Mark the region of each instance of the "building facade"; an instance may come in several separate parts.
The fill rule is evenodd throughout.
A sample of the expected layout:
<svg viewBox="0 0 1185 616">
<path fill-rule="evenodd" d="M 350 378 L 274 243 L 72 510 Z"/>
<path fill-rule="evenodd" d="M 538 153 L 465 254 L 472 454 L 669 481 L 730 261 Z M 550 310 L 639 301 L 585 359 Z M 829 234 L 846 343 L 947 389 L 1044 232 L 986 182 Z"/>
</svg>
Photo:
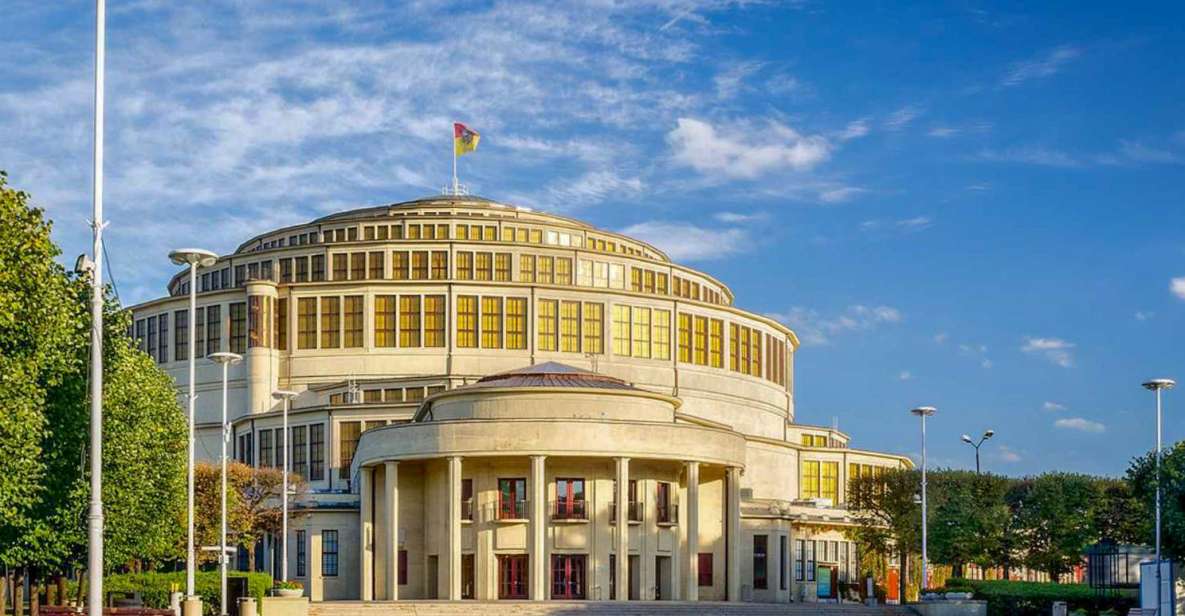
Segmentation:
<svg viewBox="0 0 1185 616">
<path fill-rule="evenodd" d="M 256 466 L 281 466 L 285 458 L 310 489 L 295 505 L 288 541 L 288 577 L 303 581 L 312 599 L 518 599 L 815 601 L 836 597 L 859 576 L 856 549 L 844 531 L 853 523 L 844 506 L 848 478 L 910 465 L 905 457 L 853 449 L 839 430 L 795 424 L 793 363 L 798 340 L 783 324 L 736 307 L 731 290 L 708 274 L 676 264 L 654 246 L 570 219 L 467 196 L 444 196 L 350 211 L 256 236 L 198 273 L 196 321 L 197 456 L 216 461 L 221 447 L 221 367 L 205 357 L 220 350 L 240 353 L 245 360 L 230 368 L 230 446 L 236 460 Z M 134 306 L 133 334 L 184 392 L 187 388 L 189 270 L 171 279 L 167 296 Z M 286 452 L 277 389 L 298 392 L 291 404 Z M 265 542 L 261 566 L 276 571 L 278 537 Z"/>
</svg>

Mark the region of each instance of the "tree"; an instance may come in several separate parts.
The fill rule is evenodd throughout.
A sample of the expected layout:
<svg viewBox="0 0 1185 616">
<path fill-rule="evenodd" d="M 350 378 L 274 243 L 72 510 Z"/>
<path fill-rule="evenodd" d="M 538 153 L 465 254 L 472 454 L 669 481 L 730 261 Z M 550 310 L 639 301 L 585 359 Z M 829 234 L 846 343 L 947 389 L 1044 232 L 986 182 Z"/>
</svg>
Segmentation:
<svg viewBox="0 0 1185 616">
<path fill-rule="evenodd" d="M 1093 478 L 1084 475 L 1065 473 L 1046 473 L 1023 483 L 1024 488 L 1016 496 L 1018 505 L 1016 512 L 1017 533 L 1023 540 L 1025 546 L 1023 562 L 1029 568 L 1045 572 L 1054 580 L 1081 562 L 1085 548 L 1097 538 L 1092 524 L 1093 506 L 1098 494 Z"/>
<path fill-rule="evenodd" d="M 1136 494 L 1131 483 L 1127 481 L 1108 478 L 1097 478 L 1096 485 L 1099 495 L 1093 511 L 1092 526 L 1098 539 L 1110 543 L 1151 544 L 1153 532 L 1149 505 Z"/>
<path fill-rule="evenodd" d="M 238 462 L 228 463 L 227 495 L 228 545 L 240 545 L 247 550 L 248 560 L 254 562 L 256 543 L 265 535 L 280 535 L 282 528 L 282 471 L 277 468 L 255 468 Z M 200 516 L 195 522 L 195 539 L 205 545 L 218 545 L 220 539 L 221 485 L 221 470 L 219 465 L 202 463 L 195 467 L 195 508 L 210 514 Z M 290 502 L 290 517 L 292 513 L 291 504 L 307 492 L 307 485 L 299 475 L 289 473 Z M 214 562 L 214 554 L 200 556 L 201 561 Z"/>
<path fill-rule="evenodd" d="M 909 555 L 920 553 L 921 505 L 915 500 L 920 490 L 920 472 L 912 470 L 899 470 L 895 469 L 876 476 L 865 476 L 851 479 L 848 490 L 848 506 L 858 523 L 852 534 L 862 554 L 877 556 L 882 560 L 898 554 L 903 565 L 908 562 Z M 901 597 L 906 596 L 907 581 L 904 570 L 899 579 Z"/>
<path fill-rule="evenodd" d="M 961 576 L 965 564 L 974 563 L 984 567 L 994 564 L 993 554 L 998 552 L 1011 513 L 1004 498 L 1010 484 L 1009 479 L 989 474 L 980 474 L 968 471 L 947 470 L 930 473 L 928 496 L 930 509 L 929 546 L 930 557 L 934 562 L 952 565 L 956 576 Z"/>
<path fill-rule="evenodd" d="M 1164 557 L 1176 560 L 1185 559 L 1185 441 L 1181 441 L 1164 451 L 1161 459 L 1162 511 L 1162 552 Z M 1155 506 L 1156 483 L 1155 474 L 1155 452 L 1133 460 L 1127 472 L 1126 481 L 1131 487 L 1133 495 L 1142 502 L 1149 517 Z M 1153 539 L 1153 531 L 1149 526 L 1143 540 L 1151 545 Z"/>
</svg>

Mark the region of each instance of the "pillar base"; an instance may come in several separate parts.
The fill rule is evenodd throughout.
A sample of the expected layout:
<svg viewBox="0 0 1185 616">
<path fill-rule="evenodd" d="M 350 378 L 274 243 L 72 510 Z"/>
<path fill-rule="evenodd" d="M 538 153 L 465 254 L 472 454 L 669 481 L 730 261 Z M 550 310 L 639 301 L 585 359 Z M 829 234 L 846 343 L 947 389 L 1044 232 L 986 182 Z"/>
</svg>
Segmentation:
<svg viewBox="0 0 1185 616">
<path fill-rule="evenodd" d="M 202 599 L 198 596 L 187 596 L 182 602 L 182 611 L 181 609 L 182 616 L 202 616 L 202 608 L 203 604 Z"/>
</svg>

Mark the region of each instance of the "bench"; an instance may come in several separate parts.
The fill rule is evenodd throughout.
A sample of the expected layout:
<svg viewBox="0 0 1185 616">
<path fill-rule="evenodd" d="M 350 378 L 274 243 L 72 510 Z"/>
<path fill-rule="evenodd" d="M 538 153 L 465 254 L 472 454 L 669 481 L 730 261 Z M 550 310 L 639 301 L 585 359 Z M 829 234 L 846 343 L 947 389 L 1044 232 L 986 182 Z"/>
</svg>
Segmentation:
<svg viewBox="0 0 1185 616">
<path fill-rule="evenodd" d="M 103 616 L 174 616 L 172 609 L 164 609 L 140 607 L 103 608 Z M 81 608 L 65 606 L 40 606 L 39 612 L 40 616 L 79 616 L 87 613 Z"/>
</svg>

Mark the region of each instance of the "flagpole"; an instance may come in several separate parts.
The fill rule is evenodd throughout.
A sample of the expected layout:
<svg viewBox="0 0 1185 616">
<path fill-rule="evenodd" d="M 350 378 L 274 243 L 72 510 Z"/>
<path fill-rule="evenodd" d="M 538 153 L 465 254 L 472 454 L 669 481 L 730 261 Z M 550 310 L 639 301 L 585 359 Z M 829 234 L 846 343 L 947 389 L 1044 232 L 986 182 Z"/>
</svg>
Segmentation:
<svg viewBox="0 0 1185 616">
<path fill-rule="evenodd" d="M 454 123 L 454 137 L 452 141 L 453 174 L 453 196 L 459 194 L 459 185 L 457 173 L 457 164 L 456 141 L 456 128 Z"/>
</svg>

